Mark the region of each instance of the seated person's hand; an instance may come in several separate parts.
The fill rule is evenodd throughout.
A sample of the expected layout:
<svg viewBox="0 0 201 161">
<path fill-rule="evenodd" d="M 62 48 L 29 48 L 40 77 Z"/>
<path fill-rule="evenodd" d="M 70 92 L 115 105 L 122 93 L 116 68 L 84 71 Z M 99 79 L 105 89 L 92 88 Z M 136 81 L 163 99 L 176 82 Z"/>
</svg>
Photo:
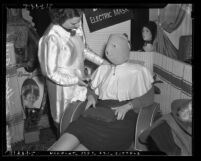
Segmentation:
<svg viewBox="0 0 201 161">
<path fill-rule="evenodd" d="M 148 44 L 145 46 L 143 46 L 143 48 L 145 52 L 152 52 L 154 49 L 152 44 Z"/>
<path fill-rule="evenodd" d="M 127 112 L 132 109 L 132 105 L 129 103 L 126 104 L 118 107 L 116 107 L 110 108 L 115 111 L 115 115 L 117 116 L 117 120 L 123 120 Z"/>
<path fill-rule="evenodd" d="M 93 95 L 88 95 L 87 99 L 88 101 L 86 106 L 85 109 L 86 111 L 90 106 L 91 108 L 91 106 L 95 108 L 96 102 L 96 101 Z"/>
</svg>

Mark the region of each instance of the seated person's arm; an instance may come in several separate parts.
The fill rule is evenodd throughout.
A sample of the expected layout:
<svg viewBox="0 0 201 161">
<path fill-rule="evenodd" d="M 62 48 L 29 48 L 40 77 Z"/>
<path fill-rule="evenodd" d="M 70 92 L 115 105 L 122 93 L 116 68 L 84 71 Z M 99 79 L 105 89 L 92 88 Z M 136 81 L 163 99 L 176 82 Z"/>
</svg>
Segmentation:
<svg viewBox="0 0 201 161">
<path fill-rule="evenodd" d="M 151 105 L 154 101 L 154 90 L 153 85 L 152 87 L 147 93 L 140 97 L 134 99 L 130 101 L 130 104 L 133 106 L 133 110 L 138 113 L 140 109 L 140 108 L 145 107 Z"/>
</svg>

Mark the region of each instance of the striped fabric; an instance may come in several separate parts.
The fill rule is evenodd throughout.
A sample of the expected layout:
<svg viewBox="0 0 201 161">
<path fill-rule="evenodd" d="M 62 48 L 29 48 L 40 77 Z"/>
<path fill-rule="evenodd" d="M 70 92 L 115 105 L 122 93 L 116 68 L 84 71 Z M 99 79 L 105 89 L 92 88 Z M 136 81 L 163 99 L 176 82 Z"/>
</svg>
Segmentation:
<svg viewBox="0 0 201 161">
<path fill-rule="evenodd" d="M 157 80 L 161 80 L 165 83 L 160 84 L 160 83 L 155 85 L 160 88 L 161 92 L 161 94 L 157 95 L 155 95 L 155 102 L 156 102 L 160 103 L 160 107 L 163 114 L 168 113 L 171 111 L 171 104 L 173 100 L 183 98 L 192 98 L 192 66 L 187 64 L 170 58 L 166 56 L 156 52 L 131 52 L 130 57 L 130 59 L 134 60 L 138 60 L 144 62 L 144 65 L 152 72 L 157 74 Z"/>
<path fill-rule="evenodd" d="M 10 132 L 8 128 L 8 125 L 6 125 L 6 138 L 7 144 L 6 142 L 7 147 L 7 151 L 11 151 L 12 150 L 11 145 L 11 139 Z"/>
<path fill-rule="evenodd" d="M 10 143 L 15 143 L 24 140 L 24 133 L 23 135 L 24 129 L 24 119 L 25 117 L 23 109 L 21 102 L 20 92 L 18 84 L 18 80 L 17 71 L 15 67 L 14 67 L 16 63 L 14 55 L 15 55 L 14 50 L 13 43 L 9 42 L 7 42 L 6 47 L 6 62 L 7 60 L 6 69 L 6 120 L 7 118 L 6 122 L 8 126 L 9 136 L 10 134 L 11 140 L 10 138 Z"/>
<path fill-rule="evenodd" d="M 7 118 L 7 122 L 9 126 L 8 127 L 12 140 L 12 141 L 10 142 L 15 143 L 19 141 L 22 141 L 24 138 L 23 134 L 24 128 L 23 129 L 24 123 L 24 114 L 21 102 L 20 94 L 18 86 L 17 76 L 12 77 L 6 79 L 10 82 L 8 82 L 8 86 L 12 89 L 13 93 L 10 98 L 9 101 L 6 106 L 8 106 L 8 113 L 9 113 Z"/>
<path fill-rule="evenodd" d="M 191 98 L 192 96 L 192 66 L 187 64 L 185 64 L 184 69 L 182 84 L 182 86 L 181 84 L 183 90 L 181 92 L 181 98 Z"/>
<path fill-rule="evenodd" d="M 173 100 L 183 98 L 192 98 L 192 66 L 182 62 L 177 61 L 159 53 L 154 53 L 154 57 L 153 72 L 157 74 L 158 76 L 158 80 L 161 80 L 165 83 L 161 84 L 156 84 L 160 89 L 161 90 L 161 94 L 155 96 L 155 101 L 160 103 L 160 106 L 163 113 L 169 113 L 171 110 L 171 104 Z"/>
</svg>

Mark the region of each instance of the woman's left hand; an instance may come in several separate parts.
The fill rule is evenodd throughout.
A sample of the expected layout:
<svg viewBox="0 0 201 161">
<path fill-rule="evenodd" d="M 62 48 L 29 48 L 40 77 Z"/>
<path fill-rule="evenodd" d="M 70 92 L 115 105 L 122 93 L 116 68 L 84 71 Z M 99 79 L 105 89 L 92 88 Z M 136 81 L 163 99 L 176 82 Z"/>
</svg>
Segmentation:
<svg viewBox="0 0 201 161">
<path fill-rule="evenodd" d="M 112 63 L 110 63 L 106 60 L 104 60 L 102 64 L 103 65 L 110 65 Z"/>
<path fill-rule="evenodd" d="M 131 109 L 132 109 L 132 108 L 131 104 L 128 103 L 119 107 L 116 107 L 110 108 L 115 111 L 115 115 L 117 115 L 117 120 L 123 120 L 127 112 Z"/>
</svg>

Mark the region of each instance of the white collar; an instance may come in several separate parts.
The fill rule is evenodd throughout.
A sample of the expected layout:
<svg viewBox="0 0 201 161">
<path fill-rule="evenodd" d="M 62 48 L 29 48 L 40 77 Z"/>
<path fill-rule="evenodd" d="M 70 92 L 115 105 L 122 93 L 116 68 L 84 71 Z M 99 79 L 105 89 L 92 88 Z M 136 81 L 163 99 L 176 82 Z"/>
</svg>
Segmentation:
<svg viewBox="0 0 201 161">
<path fill-rule="evenodd" d="M 63 28 L 59 25 L 53 25 L 52 27 L 52 31 L 53 30 L 62 37 L 68 37 L 69 38 L 70 37 L 70 33 L 68 32 Z"/>
</svg>

